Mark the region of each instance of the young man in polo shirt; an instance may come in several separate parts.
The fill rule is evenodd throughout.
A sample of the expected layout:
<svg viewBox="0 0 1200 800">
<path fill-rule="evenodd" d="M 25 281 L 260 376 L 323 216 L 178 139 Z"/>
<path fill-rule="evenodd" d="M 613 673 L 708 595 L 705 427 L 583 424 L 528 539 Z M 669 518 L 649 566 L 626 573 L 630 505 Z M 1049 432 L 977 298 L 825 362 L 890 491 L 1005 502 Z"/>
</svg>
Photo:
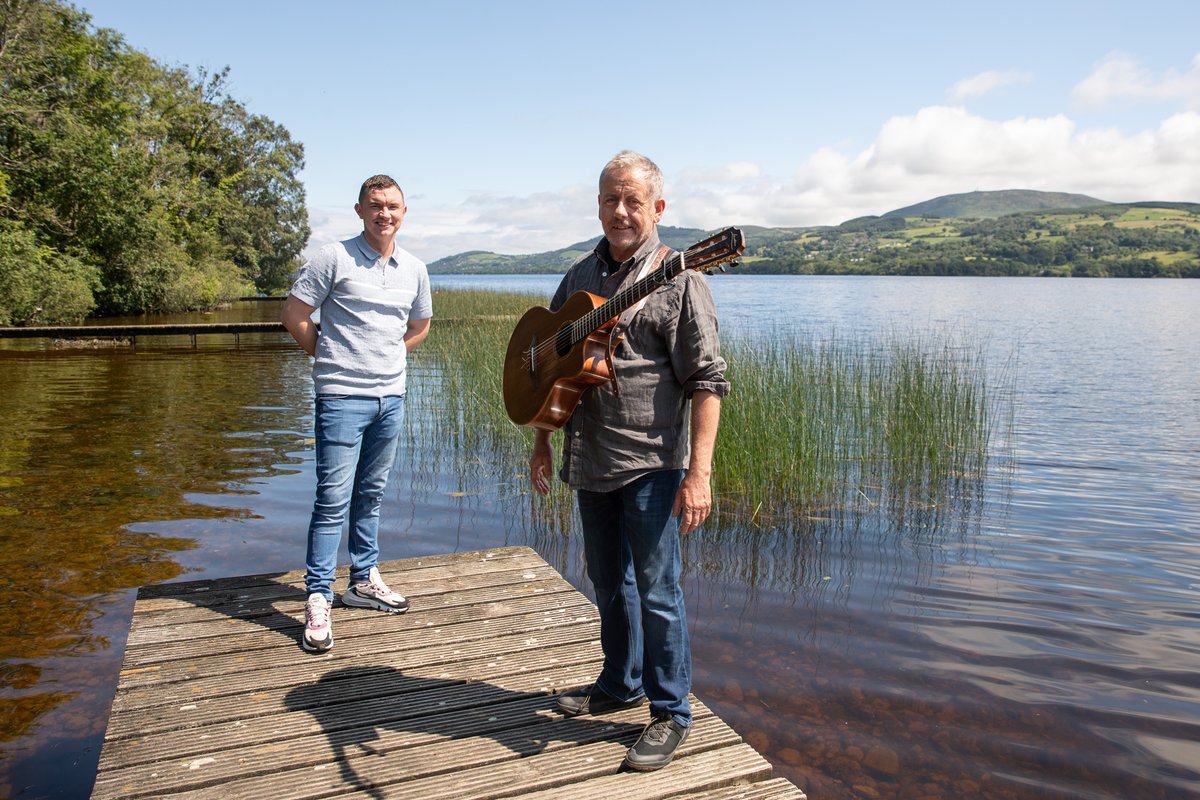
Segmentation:
<svg viewBox="0 0 1200 800">
<path fill-rule="evenodd" d="M 333 646 L 331 617 L 332 587 L 343 526 L 349 520 L 350 585 L 341 597 L 344 604 L 396 613 L 407 611 L 408 600 L 388 587 L 379 573 L 378 529 L 380 508 L 397 447 L 406 388 L 406 356 L 426 339 L 432 315 L 431 293 L 425 264 L 394 243 L 407 209 L 401 187 L 387 175 L 375 175 L 363 183 L 354 209 L 364 224 L 361 235 L 322 248 L 304 265 L 284 304 L 280 319 L 299 345 L 313 358 L 317 491 L 308 531 L 306 586 L 306 623 L 301 645 L 310 652 L 325 652 Z M 320 309 L 320 330 L 311 315 Z"/>
</svg>

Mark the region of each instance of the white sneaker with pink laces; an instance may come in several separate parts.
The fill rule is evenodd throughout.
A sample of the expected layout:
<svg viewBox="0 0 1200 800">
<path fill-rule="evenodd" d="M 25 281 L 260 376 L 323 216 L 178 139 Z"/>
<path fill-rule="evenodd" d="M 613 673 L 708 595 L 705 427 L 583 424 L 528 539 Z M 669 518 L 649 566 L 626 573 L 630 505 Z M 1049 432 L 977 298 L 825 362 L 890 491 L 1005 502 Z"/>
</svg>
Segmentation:
<svg viewBox="0 0 1200 800">
<path fill-rule="evenodd" d="M 353 584 L 342 596 L 342 603 L 348 606 L 364 608 L 371 608 L 391 613 L 402 613 L 408 610 L 409 602 L 403 595 L 390 589 L 382 578 L 377 567 L 371 567 L 367 581 Z"/>
<path fill-rule="evenodd" d="M 333 644 L 331 616 L 331 605 L 328 599 L 322 594 L 318 592 L 309 595 L 305 607 L 305 628 L 302 640 L 302 645 L 305 650 L 312 652 L 324 652 L 329 650 Z"/>
</svg>

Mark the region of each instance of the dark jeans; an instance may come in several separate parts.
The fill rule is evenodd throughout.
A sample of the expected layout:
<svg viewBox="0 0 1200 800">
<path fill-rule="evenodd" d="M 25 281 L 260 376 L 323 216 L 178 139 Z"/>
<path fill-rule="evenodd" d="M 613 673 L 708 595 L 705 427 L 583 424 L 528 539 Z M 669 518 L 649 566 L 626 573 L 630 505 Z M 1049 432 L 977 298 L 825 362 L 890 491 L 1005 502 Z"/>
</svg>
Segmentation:
<svg viewBox="0 0 1200 800">
<path fill-rule="evenodd" d="M 586 563 L 600 615 L 604 665 L 597 683 L 600 689 L 619 700 L 629 701 L 646 695 L 654 715 L 671 717 L 682 726 L 689 726 L 692 716 L 688 696 L 691 686 L 691 653 L 682 589 L 680 585 L 681 559 L 678 518 L 671 515 L 672 503 L 683 476 L 683 470 L 655 471 L 618 490 L 606 493 L 579 491 L 577 497 L 584 535 Z"/>
</svg>

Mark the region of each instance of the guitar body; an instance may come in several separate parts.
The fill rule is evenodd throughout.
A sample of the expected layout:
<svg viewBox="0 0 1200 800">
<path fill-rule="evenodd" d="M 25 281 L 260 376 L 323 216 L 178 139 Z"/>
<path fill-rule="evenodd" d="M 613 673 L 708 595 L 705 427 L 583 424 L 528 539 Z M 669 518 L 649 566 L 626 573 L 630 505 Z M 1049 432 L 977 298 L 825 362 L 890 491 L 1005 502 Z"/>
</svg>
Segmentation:
<svg viewBox="0 0 1200 800">
<path fill-rule="evenodd" d="M 625 285 L 610 299 L 582 291 L 572 294 L 557 312 L 536 306 L 523 315 L 510 338 L 505 358 L 503 378 L 503 394 L 508 415 L 516 424 L 552 431 L 562 427 L 576 408 L 587 388 L 611 379 L 608 359 L 612 330 L 621 313 L 630 308 L 636 313 L 640 301 L 687 269 L 711 274 L 711 270 L 732 261 L 743 252 L 746 241 L 738 228 L 727 228 L 691 246 L 685 253 L 677 253 L 663 259 L 661 255 L 632 285 Z"/>
<path fill-rule="evenodd" d="M 606 355 L 613 319 L 578 342 L 572 345 L 563 330 L 604 303 L 604 298 L 585 292 L 577 292 L 569 297 L 556 313 L 542 307 L 532 308 L 523 315 L 510 338 L 505 358 L 504 381 L 504 398 L 508 415 L 516 424 L 553 431 L 562 427 L 576 407 L 585 389 L 610 379 Z"/>
</svg>

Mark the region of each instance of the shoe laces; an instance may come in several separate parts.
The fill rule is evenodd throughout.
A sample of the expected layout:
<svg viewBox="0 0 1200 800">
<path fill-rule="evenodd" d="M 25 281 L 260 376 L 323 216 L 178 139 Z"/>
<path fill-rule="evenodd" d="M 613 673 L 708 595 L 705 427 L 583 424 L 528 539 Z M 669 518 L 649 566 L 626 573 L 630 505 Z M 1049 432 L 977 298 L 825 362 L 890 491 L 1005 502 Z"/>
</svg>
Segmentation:
<svg viewBox="0 0 1200 800">
<path fill-rule="evenodd" d="M 673 730 L 670 720 L 663 719 L 652 722 L 647 728 L 642 736 L 643 740 L 655 745 L 659 745 L 665 742 Z"/>
<path fill-rule="evenodd" d="M 324 596 L 319 594 L 314 594 L 308 598 L 306 605 L 306 609 L 308 617 L 308 623 L 310 627 L 317 628 L 323 627 L 328 623 L 330 615 L 330 605 Z"/>
<path fill-rule="evenodd" d="M 394 593 L 383 580 L 377 568 L 372 568 L 369 573 L 367 581 L 357 585 L 364 590 L 370 590 L 376 593 L 385 595 Z"/>
</svg>

